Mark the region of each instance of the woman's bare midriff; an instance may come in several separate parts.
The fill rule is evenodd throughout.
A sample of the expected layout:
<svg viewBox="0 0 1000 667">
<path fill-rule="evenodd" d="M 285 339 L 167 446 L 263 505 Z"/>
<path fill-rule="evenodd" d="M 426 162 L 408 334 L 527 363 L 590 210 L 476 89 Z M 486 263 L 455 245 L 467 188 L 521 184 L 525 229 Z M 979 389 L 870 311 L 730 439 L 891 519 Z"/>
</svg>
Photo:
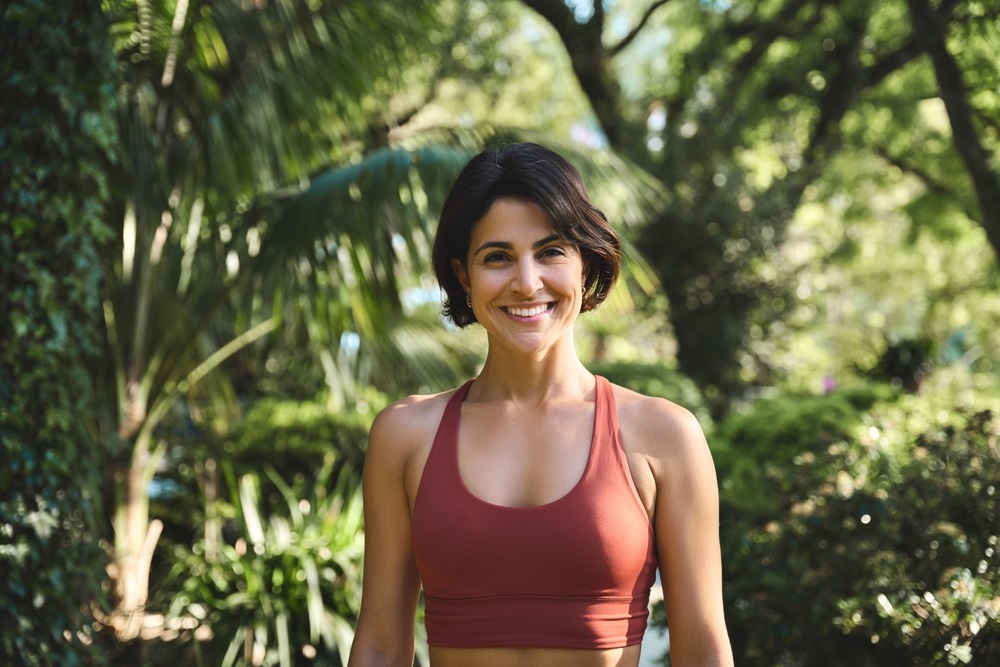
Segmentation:
<svg viewBox="0 0 1000 667">
<path fill-rule="evenodd" d="M 624 648 L 600 650 L 583 649 L 527 648 L 430 648 L 431 667 L 638 667 L 641 644 L 635 644 Z"/>
</svg>

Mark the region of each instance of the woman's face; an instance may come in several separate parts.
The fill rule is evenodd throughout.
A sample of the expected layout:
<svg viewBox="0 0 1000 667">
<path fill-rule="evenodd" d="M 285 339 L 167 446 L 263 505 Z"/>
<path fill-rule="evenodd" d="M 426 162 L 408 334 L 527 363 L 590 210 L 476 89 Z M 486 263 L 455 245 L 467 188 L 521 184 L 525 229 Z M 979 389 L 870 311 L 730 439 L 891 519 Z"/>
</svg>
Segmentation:
<svg viewBox="0 0 1000 667">
<path fill-rule="evenodd" d="M 473 226 L 465 265 L 456 259 L 452 261 L 453 269 L 469 295 L 476 318 L 488 333 L 491 345 L 498 344 L 523 353 L 543 352 L 569 333 L 581 308 L 584 276 L 584 266 L 577 248 L 558 239 L 552 222 L 542 208 L 533 202 L 517 199 L 504 198 L 496 201 L 483 218 Z"/>
</svg>

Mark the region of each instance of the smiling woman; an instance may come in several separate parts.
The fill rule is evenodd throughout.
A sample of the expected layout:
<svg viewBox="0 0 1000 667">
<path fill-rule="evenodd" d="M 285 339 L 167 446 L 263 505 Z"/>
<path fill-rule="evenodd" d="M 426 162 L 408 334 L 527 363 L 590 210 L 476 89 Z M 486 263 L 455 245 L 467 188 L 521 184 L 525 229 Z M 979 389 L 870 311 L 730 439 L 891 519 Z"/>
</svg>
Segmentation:
<svg viewBox="0 0 1000 667">
<path fill-rule="evenodd" d="M 454 390 L 430 396 L 411 396 L 384 409 L 371 428 L 364 480 L 366 539 L 362 608 L 350 665 L 413 665 L 413 619 L 421 587 L 426 605 L 426 626 L 432 666 L 637 666 L 658 566 L 670 624 L 671 655 L 674 666 L 733 665 L 722 609 L 717 487 L 714 466 L 700 427 L 689 411 L 668 401 L 635 393 L 590 373 L 576 356 L 572 327 L 580 313 L 597 309 L 615 283 L 621 264 L 621 243 L 602 212 L 592 204 L 578 172 L 560 156 L 533 143 L 484 150 L 463 169 L 444 205 L 434 248 L 434 270 L 446 294 L 444 312 L 460 327 L 477 322 L 488 332 L 488 353 L 480 375 Z"/>
</svg>

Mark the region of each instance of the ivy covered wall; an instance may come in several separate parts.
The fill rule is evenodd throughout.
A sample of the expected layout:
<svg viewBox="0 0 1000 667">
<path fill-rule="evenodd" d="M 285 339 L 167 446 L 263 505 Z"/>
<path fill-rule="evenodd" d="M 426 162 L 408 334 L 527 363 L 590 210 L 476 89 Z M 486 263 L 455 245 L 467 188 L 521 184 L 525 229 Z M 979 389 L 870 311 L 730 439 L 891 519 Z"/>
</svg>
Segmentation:
<svg viewBox="0 0 1000 667">
<path fill-rule="evenodd" d="M 76 0 L 59 4 L 57 12 L 46 0 L 11 0 L 0 13 L 0 278 L 0 478 L 0 661 L 6 665 L 82 665 L 101 661 L 88 617 L 93 604 L 101 605 L 105 562 L 95 527 L 99 508 L 97 443 L 84 424 L 93 392 L 87 369 L 98 352 L 101 309 L 99 248 L 111 238 L 106 220 L 107 168 L 115 147 L 113 60 L 101 4 L 96 0 Z"/>
</svg>

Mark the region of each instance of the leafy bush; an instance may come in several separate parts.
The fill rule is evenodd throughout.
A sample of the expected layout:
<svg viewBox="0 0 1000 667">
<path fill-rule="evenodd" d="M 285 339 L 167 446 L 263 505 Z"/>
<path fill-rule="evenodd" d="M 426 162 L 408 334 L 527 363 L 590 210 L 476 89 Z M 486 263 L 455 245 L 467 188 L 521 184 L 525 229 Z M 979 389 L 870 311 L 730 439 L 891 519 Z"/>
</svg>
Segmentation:
<svg viewBox="0 0 1000 667">
<path fill-rule="evenodd" d="M 893 665 L 994 664 L 1000 654 L 1000 580 L 997 576 L 997 552 L 1000 547 L 1000 421 L 988 410 L 951 416 L 912 396 L 902 404 L 879 403 L 864 411 L 837 394 L 809 399 L 787 399 L 765 404 L 720 426 L 718 440 L 724 443 L 722 475 L 738 472 L 735 478 L 722 476 L 722 533 L 727 613 L 736 654 L 743 665 Z M 737 461 L 743 446 L 748 448 L 745 461 Z"/>
<path fill-rule="evenodd" d="M 70 666 L 102 659 L 95 646 L 87 605 L 102 601 L 103 555 L 97 540 L 99 470 L 96 441 L 84 424 L 93 408 L 92 384 L 86 365 L 97 357 L 101 316 L 99 246 L 110 237 L 105 221 L 108 189 L 105 167 L 114 154 L 113 91 L 106 85 L 115 75 L 100 3 L 72 3 L 55 10 L 44 0 L 13 0 L 0 10 L 0 213 L 0 461 L 0 651 L 5 665 Z"/>
<path fill-rule="evenodd" d="M 850 439 L 862 419 L 863 411 L 879 401 L 891 399 L 895 394 L 884 385 L 861 385 L 824 395 L 788 395 L 758 400 L 748 412 L 733 414 L 714 428 L 710 439 L 723 491 L 741 511 L 778 512 L 785 510 L 789 504 L 787 470 L 800 457 L 813 457 L 834 444 Z"/>
<path fill-rule="evenodd" d="M 371 392 L 367 398 L 352 409 L 333 410 L 324 400 L 296 401 L 268 398 L 256 402 L 229 435 L 224 438 L 223 449 L 216 454 L 230 458 L 238 471 L 258 469 L 260 460 L 267 460 L 286 480 L 298 476 L 312 477 L 330 451 L 336 453 L 340 464 L 359 469 L 366 449 L 368 432 L 376 412 L 388 402 L 382 395 Z"/>
<path fill-rule="evenodd" d="M 228 519 L 226 540 L 200 541 L 192 548 L 178 547 L 173 555 L 175 563 L 158 595 L 172 595 L 167 625 L 203 628 L 204 645 L 196 641 L 196 650 L 205 663 L 225 667 L 236 665 L 345 665 L 360 602 L 363 541 L 360 485 L 356 477 L 346 472 L 332 479 L 335 457 L 329 456 L 308 490 L 291 488 L 269 467 L 264 468 L 267 479 L 280 491 L 285 503 L 283 511 L 264 510 L 259 476 L 246 473 L 237 482 L 230 474 L 230 487 L 238 490 L 229 503 L 218 503 L 218 512 Z"/>
<path fill-rule="evenodd" d="M 172 448 L 165 469 L 158 474 L 150 511 L 167 525 L 154 564 L 156 585 L 150 609 L 171 609 L 163 639 L 184 638 L 156 645 L 158 664 L 193 661 L 196 650 L 203 664 L 244 664 L 236 636 L 248 629 L 259 654 L 275 665 L 286 657 L 296 664 L 337 664 L 340 649 L 348 648 L 360 602 L 360 551 L 362 542 L 359 480 L 371 420 L 388 399 L 374 390 L 367 390 L 356 405 L 336 410 L 322 396 L 306 401 L 265 398 L 254 403 L 228 433 L 214 436 L 201 430 L 180 412 L 170 423 Z M 264 555 L 253 551 L 250 529 L 259 522 L 269 549 Z M 322 573 L 319 594 L 309 591 L 310 558 Z M 209 488 L 230 501 L 200 504 L 201 490 Z M 288 624 L 290 655 L 278 643 L 278 627 Z M 319 608 L 324 629 L 318 639 L 310 635 Z M 267 578 L 275 567 L 280 586 Z M 278 609 L 288 610 L 284 621 L 277 618 Z M 212 471 L 220 460 L 224 476 Z M 302 646 L 312 659 L 297 651 Z M 203 640 L 190 641 L 193 633 Z M 225 541 L 226 547 L 210 546 Z"/>
<path fill-rule="evenodd" d="M 336 467 L 331 474 L 336 477 L 342 470 L 357 475 L 362 467 L 368 432 L 376 411 L 386 404 L 387 399 L 372 389 L 363 394 L 364 400 L 353 407 L 336 410 L 322 397 L 307 401 L 267 398 L 256 401 L 225 435 L 214 435 L 192 426 L 191 419 L 180 413 L 165 424 L 172 447 L 163 470 L 157 474 L 151 499 L 151 513 L 165 523 L 164 541 L 188 544 L 201 532 L 199 488 L 204 482 L 206 461 L 226 461 L 232 467 L 235 477 L 260 470 L 263 461 L 289 484 L 307 487 L 313 483 L 326 458 L 332 453 L 336 458 Z M 273 496 L 274 487 L 266 476 L 262 480 L 265 502 Z M 218 493 L 224 496 L 230 492 L 222 487 Z"/>
</svg>

